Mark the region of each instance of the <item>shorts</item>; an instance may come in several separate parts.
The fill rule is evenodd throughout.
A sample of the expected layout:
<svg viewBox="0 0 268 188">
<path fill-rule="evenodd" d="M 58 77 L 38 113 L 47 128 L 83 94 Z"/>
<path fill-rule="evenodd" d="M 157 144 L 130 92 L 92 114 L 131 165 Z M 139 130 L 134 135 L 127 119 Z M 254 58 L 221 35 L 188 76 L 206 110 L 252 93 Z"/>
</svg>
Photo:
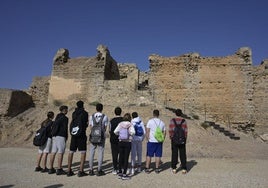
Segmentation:
<svg viewBox="0 0 268 188">
<path fill-rule="evenodd" d="M 159 143 L 149 142 L 147 144 L 147 152 L 146 156 L 151 157 L 155 157 L 153 156 L 158 157 L 162 157 L 162 151 L 163 143 Z"/>
<path fill-rule="evenodd" d="M 78 151 L 82 152 L 86 152 L 87 148 L 87 136 L 77 137 L 72 136 L 71 138 L 70 147 L 70 152 L 75 152 L 78 148 Z"/>
<path fill-rule="evenodd" d="M 42 146 L 39 147 L 38 152 L 39 153 L 50 153 L 52 148 L 52 139 L 50 138 L 48 138 L 46 143 Z"/>
<path fill-rule="evenodd" d="M 66 144 L 66 138 L 61 136 L 55 136 L 57 137 L 53 137 L 52 140 L 52 149 L 51 153 L 63 153 L 65 152 Z"/>
</svg>

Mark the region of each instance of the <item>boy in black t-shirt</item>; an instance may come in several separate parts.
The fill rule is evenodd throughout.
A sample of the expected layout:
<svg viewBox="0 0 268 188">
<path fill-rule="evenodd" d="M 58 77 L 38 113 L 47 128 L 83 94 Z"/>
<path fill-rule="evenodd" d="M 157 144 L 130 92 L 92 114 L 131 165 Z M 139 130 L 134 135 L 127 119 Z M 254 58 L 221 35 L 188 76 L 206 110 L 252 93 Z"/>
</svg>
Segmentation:
<svg viewBox="0 0 268 188">
<path fill-rule="evenodd" d="M 120 107 L 116 107 L 114 111 L 114 112 L 116 116 L 112 119 L 111 118 L 109 131 L 110 135 L 110 139 L 112 155 L 113 165 L 113 169 L 112 173 L 116 175 L 118 171 L 118 165 L 119 149 L 118 144 L 119 142 L 118 135 L 115 135 L 114 131 L 116 127 L 117 127 L 119 123 L 123 121 L 123 117 L 121 117 L 122 109 Z"/>
</svg>

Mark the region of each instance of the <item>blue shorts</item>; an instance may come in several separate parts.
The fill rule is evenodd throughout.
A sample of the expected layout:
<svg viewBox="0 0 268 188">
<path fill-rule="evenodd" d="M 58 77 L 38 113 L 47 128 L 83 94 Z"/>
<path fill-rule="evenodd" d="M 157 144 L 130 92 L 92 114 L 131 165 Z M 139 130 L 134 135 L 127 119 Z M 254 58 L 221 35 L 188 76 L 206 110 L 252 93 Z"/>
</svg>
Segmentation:
<svg viewBox="0 0 268 188">
<path fill-rule="evenodd" d="M 147 144 L 147 155 L 145 156 L 151 157 L 155 157 L 153 156 L 158 157 L 162 157 L 162 151 L 163 143 L 159 143 L 149 142 Z"/>
</svg>

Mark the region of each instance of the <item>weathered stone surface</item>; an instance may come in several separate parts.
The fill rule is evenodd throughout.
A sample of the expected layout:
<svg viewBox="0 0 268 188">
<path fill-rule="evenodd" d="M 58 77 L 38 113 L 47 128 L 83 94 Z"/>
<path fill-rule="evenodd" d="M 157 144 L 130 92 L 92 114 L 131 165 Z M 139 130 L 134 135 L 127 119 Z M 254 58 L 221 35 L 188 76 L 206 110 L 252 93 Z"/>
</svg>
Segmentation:
<svg viewBox="0 0 268 188">
<path fill-rule="evenodd" d="M 14 117 L 17 115 L 34 106 L 34 104 L 32 100 L 32 97 L 25 92 L 23 91 L 14 90 L 6 89 L 0 89 L 0 111 L 0 115 L 3 117 Z"/>
<path fill-rule="evenodd" d="M 49 84 L 50 76 L 46 76 L 48 77 L 37 77 L 33 78 L 33 79 L 32 83 L 28 92 L 32 97 L 33 98 L 33 102 L 37 105 L 46 105 L 48 100 Z"/>
<path fill-rule="evenodd" d="M 54 64 L 65 63 L 68 61 L 69 57 L 69 51 L 66 49 L 62 48 L 60 49 L 59 49 L 53 59 Z"/>
<path fill-rule="evenodd" d="M 256 122 L 254 118 L 253 89 L 252 66 L 250 59 L 251 57 L 251 50 L 248 48 L 242 48 L 238 50 L 237 54 L 225 57 L 202 57 L 198 54 L 186 54 L 176 57 L 164 57 L 153 55 L 149 57 L 151 73 L 150 74 L 149 83 L 155 102 L 176 108 L 180 108 L 185 109 L 186 114 L 195 113 L 204 116 L 215 121 L 219 121 L 227 123 L 239 122 L 245 124 Z"/>
</svg>

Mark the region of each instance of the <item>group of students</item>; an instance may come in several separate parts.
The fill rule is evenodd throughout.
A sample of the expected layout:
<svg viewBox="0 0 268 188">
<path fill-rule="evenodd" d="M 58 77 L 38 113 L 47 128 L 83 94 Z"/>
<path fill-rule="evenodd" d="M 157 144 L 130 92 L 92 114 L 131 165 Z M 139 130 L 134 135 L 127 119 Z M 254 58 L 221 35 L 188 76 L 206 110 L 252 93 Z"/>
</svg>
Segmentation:
<svg viewBox="0 0 268 188">
<path fill-rule="evenodd" d="M 128 176 L 129 156 L 131 153 L 131 167 L 129 172 L 131 175 L 142 171 L 142 143 L 145 138 L 147 142 L 146 162 L 144 170 L 145 173 L 150 173 L 150 166 L 152 157 L 155 157 L 155 173 L 161 173 L 160 165 L 163 149 L 163 141 L 159 142 L 155 136 L 156 129 L 160 128 L 165 139 L 166 131 L 165 123 L 159 118 L 159 110 L 153 110 L 153 118 L 150 119 L 145 126 L 142 120 L 139 116 L 137 112 L 127 113 L 121 116 L 122 110 L 119 106 L 114 109 L 115 116 L 109 121 L 107 116 L 102 113 L 103 109 L 103 105 L 99 102 L 96 106 L 96 112 L 89 116 L 87 111 L 85 111 L 83 100 L 76 103 L 77 106 L 72 114 L 72 120 L 68 130 L 68 123 L 69 121 L 67 116 L 68 110 L 68 106 L 62 106 L 59 108 L 60 112 L 53 121 L 55 114 L 51 111 L 47 113 L 47 119 L 40 124 L 46 127 L 48 139 L 44 145 L 39 147 L 37 162 L 35 171 L 47 172 L 50 174 L 73 176 L 75 174 L 72 170 L 73 155 L 77 150 L 81 153 L 80 166 L 77 176 L 80 177 L 88 175 L 92 176 L 94 175 L 101 176 L 106 174 L 102 168 L 105 144 L 105 131 L 109 129 L 113 168 L 112 173 L 118 176 L 121 180 L 127 180 L 131 178 Z M 175 112 L 177 117 L 170 120 L 169 129 L 169 136 L 171 140 L 171 151 L 172 149 L 171 163 L 172 173 L 177 173 L 178 155 L 179 151 L 180 157 L 182 173 L 187 173 L 186 160 L 186 142 L 181 144 L 174 142 L 172 138 L 174 134 L 175 127 L 179 124 L 183 129 L 187 139 L 187 126 L 186 122 L 182 117 L 182 111 L 178 108 Z M 103 137 L 98 144 L 90 142 L 89 147 L 89 170 L 87 174 L 84 170 L 85 160 L 86 160 L 87 144 L 88 139 L 86 132 L 89 124 L 92 133 L 92 128 L 96 123 L 100 122 Z M 79 120 L 81 132 L 78 137 L 71 134 L 70 148 L 68 158 L 68 168 L 67 172 L 63 170 L 62 165 L 63 157 L 65 150 L 69 132 L 71 132 L 71 125 Z M 93 168 L 94 156 L 97 149 L 98 151 L 98 165 L 96 173 Z M 54 161 L 57 153 L 58 157 L 58 163 L 57 170 L 54 169 Z M 58 130 L 52 134 L 53 126 L 59 126 Z M 49 168 L 47 168 L 47 159 L 50 152 L 50 157 Z M 43 168 L 41 168 L 41 161 L 43 157 Z M 90 133 L 89 141 L 92 135 Z"/>
</svg>

